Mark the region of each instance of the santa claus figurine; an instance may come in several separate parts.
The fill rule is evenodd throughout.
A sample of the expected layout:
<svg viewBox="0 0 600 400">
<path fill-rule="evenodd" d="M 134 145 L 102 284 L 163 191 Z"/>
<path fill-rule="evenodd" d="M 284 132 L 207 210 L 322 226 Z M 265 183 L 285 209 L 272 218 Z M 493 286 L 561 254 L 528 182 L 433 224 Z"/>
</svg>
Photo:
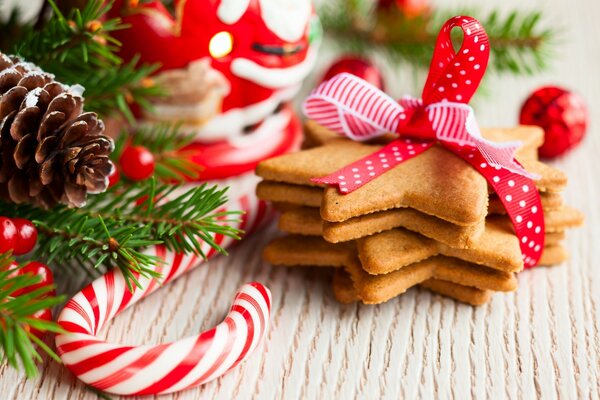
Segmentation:
<svg viewBox="0 0 600 400">
<path fill-rule="evenodd" d="M 303 80 L 313 68 L 321 35 L 319 23 L 310 0 L 180 0 L 175 2 L 173 10 L 169 10 L 159 1 L 143 2 L 120 0 L 115 3 L 112 13 L 121 17 L 132 28 L 115 32 L 115 37 L 123 43 L 121 54 L 126 61 L 138 55 L 143 63 L 158 63 L 160 67 L 154 78 L 166 92 L 166 96 L 153 100 L 155 110 L 142 116 L 149 122 L 180 122 L 184 130 L 195 132 L 197 142 L 190 147 L 195 161 L 203 166 L 202 179 L 218 179 L 236 175 L 253 169 L 257 161 L 293 150 L 300 140 L 300 127 L 296 117 L 288 103 L 296 94 Z"/>
</svg>

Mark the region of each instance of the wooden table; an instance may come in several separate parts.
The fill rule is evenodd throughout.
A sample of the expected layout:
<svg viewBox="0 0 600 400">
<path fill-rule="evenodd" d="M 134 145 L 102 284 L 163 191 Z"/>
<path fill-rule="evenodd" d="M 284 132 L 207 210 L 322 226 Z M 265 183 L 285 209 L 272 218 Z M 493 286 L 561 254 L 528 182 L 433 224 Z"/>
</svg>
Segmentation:
<svg viewBox="0 0 600 400">
<path fill-rule="evenodd" d="M 530 91 L 544 83 L 557 83 L 576 90 L 586 98 L 590 107 L 592 124 L 585 143 L 567 157 L 555 163 L 570 176 L 566 202 L 585 211 L 588 220 L 583 228 L 569 233 L 567 243 L 572 258 L 562 266 L 526 271 L 519 276 L 520 289 L 514 294 L 496 295 L 488 305 L 476 309 L 418 289 L 380 306 L 340 305 L 332 297 L 328 275 L 325 271 L 275 268 L 261 261 L 260 250 L 277 231 L 272 226 L 250 238 L 233 250 L 230 256 L 216 259 L 169 285 L 118 317 L 106 331 L 108 340 L 133 344 L 164 342 L 193 334 L 220 321 L 227 310 L 229 299 L 240 284 L 254 279 L 266 283 L 273 291 L 273 317 L 267 339 L 250 359 L 225 377 L 197 389 L 169 396 L 163 399 L 250 399 L 451 398 L 600 398 L 600 142 L 599 127 L 600 113 L 600 2 L 593 0 L 578 1 L 540 0 L 536 4 L 545 9 L 547 18 L 569 28 L 561 36 L 551 71 L 532 78 L 489 78 L 487 87 L 491 94 L 475 103 L 481 125 L 514 125 L 520 103 Z M 29 380 L 4 365 L 0 366 L 0 399 L 90 399 L 95 397 L 58 364 L 46 362 L 39 379 Z M 70 280 L 68 290 L 72 292 L 81 287 L 82 281 Z M 396 91 L 411 89 L 410 85 L 397 84 Z M 519 7 L 518 0 L 508 2 Z"/>
</svg>

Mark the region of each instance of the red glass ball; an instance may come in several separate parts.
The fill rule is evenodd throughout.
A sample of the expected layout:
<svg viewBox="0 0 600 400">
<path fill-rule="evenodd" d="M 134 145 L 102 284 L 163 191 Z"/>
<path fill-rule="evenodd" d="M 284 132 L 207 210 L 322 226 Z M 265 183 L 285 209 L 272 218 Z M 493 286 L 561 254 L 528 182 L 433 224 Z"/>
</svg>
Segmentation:
<svg viewBox="0 0 600 400">
<path fill-rule="evenodd" d="M 545 133 L 545 140 L 539 151 L 539 156 L 545 158 L 553 158 L 564 154 L 582 141 L 586 132 L 589 116 L 587 108 L 582 98 L 578 95 L 563 88 L 548 86 L 539 89 L 532 93 L 522 106 L 520 114 L 520 123 L 526 125 L 535 125 L 541 127 Z"/>
<path fill-rule="evenodd" d="M 12 221 L 8 218 L 4 217 L 0 217 L 0 254 L 5 253 L 9 251 L 14 251 L 15 247 L 17 243 L 18 235 L 17 229 Z"/>
<path fill-rule="evenodd" d="M 378 68 L 368 60 L 358 56 L 348 55 L 340 58 L 332 64 L 325 74 L 323 81 L 328 80 L 338 74 L 346 72 L 361 78 L 375 86 L 381 90 L 385 90 L 385 86 L 383 78 Z"/>
<path fill-rule="evenodd" d="M 15 226 L 17 230 L 17 238 L 13 253 L 15 255 L 23 255 L 28 253 L 33 250 L 37 242 L 38 232 L 35 226 L 29 220 L 20 218 L 13 218 L 12 221 Z"/>
<path fill-rule="evenodd" d="M 25 294 L 30 293 L 33 291 L 48 285 L 52 285 L 54 283 L 53 274 L 49 267 L 44 264 L 39 262 L 34 261 L 27 264 L 20 269 L 19 272 L 20 275 L 25 275 L 27 274 L 40 277 L 39 282 L 14 292 L 12 295 L 16 297 Z M 55 290 L 50 291 L 43 295 L 48 295 L 55 296 Z"/>
<path fill-rule="evenodd" d="M 407 16 L 413 18 L 421 15 L 427 12 L 429 8 L 429 0 L 379 0 L 376 7 L 380 10 L 386 11 L 394 6 Z"/>
<path fill-rule="evenodd" d="M 122 173 L 128 178 L 135 181 L 143 180 L 149 178 L 153 175 L 155 168 L 155 159 L 153 155 L 149 150 L 142 146 L 128 146 L 123 152 L 120 158 L 120 168 Z"/>
</svg>

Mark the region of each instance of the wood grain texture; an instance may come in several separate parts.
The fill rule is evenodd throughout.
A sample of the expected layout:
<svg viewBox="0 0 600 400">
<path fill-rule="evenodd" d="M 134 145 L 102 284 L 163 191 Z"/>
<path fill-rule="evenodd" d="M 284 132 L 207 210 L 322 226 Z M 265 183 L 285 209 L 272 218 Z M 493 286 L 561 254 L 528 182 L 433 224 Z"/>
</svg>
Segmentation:
<svg viewBox="0 0 600 400">
<path fill-rule="evenodd" d="M 166 399 L 278 399 L 423 398 L 600 399 L 600 155 L 600 40 L 600 3 L 596 0 L 565 1 L 561 0 L 527 2 L 526 7 L 544 7 L 550 20 L 568 27 L 556 48 L 560 50 L 550 72 L 533 78 L 490 77 L 485 85 L 492 95 L 475 102 L 480 123 L 487 126 L 514 125 L 519 106 L 527 94 L 542 83 L 557 83 L 579 91 L 589 102 L 592 123 L 585 144 L 555 165 L 566 171 L 570 178 L 566 202 L 585 211 L 587 219 L 584 228 L 569 233 L 567 243 L 572 259 L 561 267 L 537 269 L 520 274 L 517 294 L 496 295 L 488 305 L 476 309 L 418 289 L 412 290 L 400 298 L 378 306 L 340 305 L 333 299 L 327 271 L 274 268 L 262 262 L 259 249 L 277 233 L 273 225 L 232 250 L 229 258 L 221 257 L 196 269 L 119 316 L 104 333 L 108 339 L 131 344 L 155 343 L 187 336 L 218 323 L 227 311 L 229 299 L 243 282 L 257 280 L 266 283 L 273 291 L 273 315 L 268 337 L 253 357 L 226 376 L 201 388 L 161 398 Z M 86 390 L 67 370 L 52 362 L 46 362 L 38 379 L 30 380 L 1 364 L 0 369 L 0 399 L 93 399 L 97 396 Z M 413 89 L 406 79 L 411 75 L 402 70 L 391 85 L 398 94 Z M 83 281 L 59 275 L 57 279 L 66 285 L 63 289 L 72 292 L 83 286 Z M 494 3 L 517 6 L 523 2 L 513 0 Z M 333 56 L 325 51 L 322 63 Z"/>
</svg>

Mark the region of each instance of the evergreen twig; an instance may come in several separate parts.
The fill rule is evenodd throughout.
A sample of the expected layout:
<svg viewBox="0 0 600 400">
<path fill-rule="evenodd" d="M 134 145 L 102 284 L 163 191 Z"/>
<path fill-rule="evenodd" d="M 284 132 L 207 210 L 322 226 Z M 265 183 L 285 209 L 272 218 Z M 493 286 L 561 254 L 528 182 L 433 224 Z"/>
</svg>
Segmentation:
<svg viewBox="0 0 600 400">
<path fill-rule="evenodd" d="M 224 212 L 219 210 L 226 202 L 226 189 L 204 185 L 187 188 L 181 186 L 156 183 L 155 178 L 137 183 L 116 185 L 110 192 L 90 197 L 87 206 L 78 210 L 61 206 L 47 211 L 28 205 L 16 205 L 0 201 L 0 215 L 15 216 L 32 220 L 39 230 L 38 246 L 35 253 L 49 262 L 60 264 L 78 263 L 85 268 L 91 269 L 116 267 L 120 268 L 129 283 L 139 285 L 137 275 L 158 277 L 155 267 L 162 261 L 156 257 L 145 253 L 144 249 L 152 245 L 164 245 L 170 250 L 206 257 L 207 246 L 220 252 L 226 253 L 212 238 L 217 234 L 239 239 L 239 231 L 229 225 L 237 220 L 238 212 Z"/>
<path fill-rule="evenodd" d="M 8 269 L 13 260 L 8 254 L 0 254 L 0 355 L 14 368 L 22 367 L 28 376 L 34 376 L 39 372 L 35 364 L 42 360 L 40 350 L 58 362 L 61 361 L 51 349 L 30 331 L 34 329 L 44 332 L 62 332 L 60 326 L 54 322 L 35 319 L 31 316 L 39 311 L 56 306 L 64 301 L 64 297 L 49 296 L 49 292 L 53 290 L 53 286 L 49 285 L 15 297 L 11 296 L 15 291 L 26 288 L 40 282 L 41 277 L 28 274 L 16 274 L 18 269 Z"/>
<path fill-rule="evenodd" d="M 148 76 L 157 69 L 157 65 L 139 65 L 138 60 L 134 59 L 126 63 L 116 54 L 121 44 L 110 35 L 113 31 L 126 28 L 119 18 L 106 19 L 105 15 L 110 9 L 113 3 L 100 0 L 90 0 L 83 9 L 72 9 L 68 15 L 63 15 L 53 0 L 48 0 L 53 10 L 53 16 L 39 29 L 35 29 L 31 26 L 26 26 L 25 34 L 9 48 L 3 50 L 8 53 L 14 53 L 28 61 L 34 63 L 47 72 L 53 73 L 59 81 L 68 84 L 80 84 L 85 88 L 86 109 L 107 116 L 118 112 L 133 122 L 133 116 L 130 105 L 135 103 L 147 108 L 151 107 L 146 98 L 162 95 L 162 91 Z"/>
<path fill-rule="evenodd" d="M 325 32 L 335 39 L 335 43 L 346 51 L 361 53 L 381 52 L 388 55 L 394 62 L 406 62 L 418 68 L 428 68 L 438 32 L 442 23 L 450 17 L 459 14 L 476 16 L 483 24 L 490 39 L 491 47 L 491 58 L 488 69 L 500 73 L 511 73 L 516 75 L 531 74 L 544 69 L 551 55 L 549 48 L 557 33 L 556 29 L 543 27 L 541 12 L 536 11 L 526 12 L 515 10 L 503 16 L 495 11 L 485 17 L 475 10 L 463 10 L 459 12 L 438 11 L 430 15 L 426 14 L 416 18 L 405 18 L 399 10 L 377 11 L 370 2 L 362 0 L 337 0 L 326 2 L 320 9 L 320 15 Z"/>
</svg>

